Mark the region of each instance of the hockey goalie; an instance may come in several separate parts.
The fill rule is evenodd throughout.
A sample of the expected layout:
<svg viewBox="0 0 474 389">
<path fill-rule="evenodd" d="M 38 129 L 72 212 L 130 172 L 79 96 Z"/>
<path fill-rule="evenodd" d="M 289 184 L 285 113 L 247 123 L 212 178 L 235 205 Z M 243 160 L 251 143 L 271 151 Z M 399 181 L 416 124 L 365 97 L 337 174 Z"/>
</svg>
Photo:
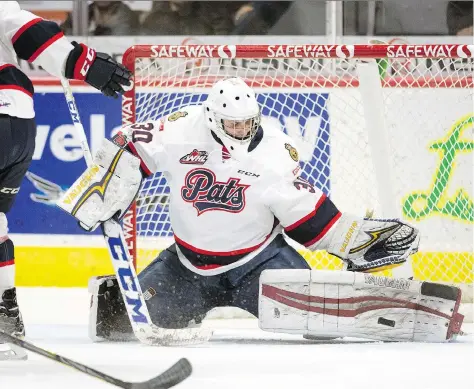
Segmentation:
<svg viewBox="0 0 474 389">
<path fill-rule="evenodd" d="M 164 173 L 171 192 L 169 209 L 175 243 L 165 250 L 139 274 L 139 280 L 154 324 L 163 328 L 183 328 L 198 324 L 213 307 L 232 306 L 244 309 L 259 319 L 260 329 L 322 337 L 339 337 L 348 336 L 395 341 L 447 341 L 459 334 L 462 317 L 458 312 L 461 291 L 457 288 L 428 282 L 373 276 L 371 272 L 402 264 L 418 248 L 419 234 L 417 229 L 397 219 L 372 219 L 344 213 L 319 189 L 301 177 L 298 153 L 291 138 L 278 129 L 261 123 L 261 111 L 254 92 L 241 78 L 229 78 L 215 83 L 206 101 L 200 105 L 188 106 L 165 117 L 124 128 L 112 141 L 105 140 L 95 157 L 95 162 L 62 197 L 58 205 L 79 220 L 82 227 L 91 230 L 112 217 L 121 218 L 134 200 L 144 179 L 158 171 Z M 132 331 L 115 277 L 99 277 L 92 280 L 91 336 L 95 339 L 130 339 Z M 345 261 L 346 271 L 312 271 L 305 260 L 287 241 L 292 239 L 310 250 L 325 250 Z"/>
</svg>

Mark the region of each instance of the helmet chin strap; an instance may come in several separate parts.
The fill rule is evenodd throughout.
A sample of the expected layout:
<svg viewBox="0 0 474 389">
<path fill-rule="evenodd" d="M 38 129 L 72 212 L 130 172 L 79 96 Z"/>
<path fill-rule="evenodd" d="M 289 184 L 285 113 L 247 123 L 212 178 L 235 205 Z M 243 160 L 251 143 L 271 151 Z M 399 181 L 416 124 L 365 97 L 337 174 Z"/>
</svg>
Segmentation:
<svg viewBox="0 0 474 389">
<path fill-rule="evenodd" d="M 226 140 L 231 142 L 226 142 L 221 139 L 213 130 L 211 130 L 211 134 L 215 141 L 226 148 L 233 158 L 239 160 L 243 159 L 248 152 L 248 149 L 250 142 L 243 144 L 231 144 L 232 142 L 227 138 Z"/>
<path fill-rule="evenodd" d="M 242 149 L 246 149 L 245 150 L 245 153 L 249 153 L 256 148 L 263 138 L 263 130 L 260 126 L 256 133 L 249 142 L 243 145 L 236 145 L 240 149 L 240 153 L 235 149 L 236 148 L 232 149 L 233 146 L 229 144 L 225 144 L 221 139 L 214 131 L 215 130 L 210 130 L 212 136 L 216 142 L 225 147 L 231 155 L 235 158 L 243 152 L 244 152 Z"/>
</svg>

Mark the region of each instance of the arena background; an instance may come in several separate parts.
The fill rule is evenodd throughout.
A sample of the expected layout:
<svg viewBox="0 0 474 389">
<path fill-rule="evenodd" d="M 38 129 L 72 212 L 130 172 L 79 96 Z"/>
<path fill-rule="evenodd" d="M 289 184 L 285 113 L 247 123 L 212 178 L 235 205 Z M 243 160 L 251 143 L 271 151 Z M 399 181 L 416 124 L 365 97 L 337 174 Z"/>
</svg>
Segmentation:
<svg viewBox="0 0 474 389">
<path fill-rule="evenodd" d="M 44 71 L 25 62 L 20 62 L 21 68 L 33 79 L 35 86 L 35 106 L 37 114 L 37 144 L 29 175 L 24 181 L 14 209 L 9 216 L 10 232 L 16 246 L 17 280 L 19 286 L 86 286 L 90 276 L 113 273 L 101 235 L 86 233 L 77 226 L 76 222 L 54 206 L 54 200 L 61 191 L 69 187 L 85 166 L 77 136 L 71 122 L 59 82 L 48 76 Z M 360 4 L 356 6 L 355 2 L 327 2 L 291 4 L 275 23 L 261 35 L 246 35 L 237 30 L 238 35 L 214 36 L 175 35 L 93 36 L 88 19 L 87 2 L 71 1 L 23 1 L 21 5 L 44 17 L 63 23 L 70 14 L 73 24 L 73 34 L 70 38 L 86 43 L 119 59 L 126 49 L 135 44 L 276 44 L 280 43 L 297 44 L 366 43 L 373 38 L 395 43 L 473 43 L 471 22 L 471 36 L 462 34 L 450 35 L 447 19 L 448 2 L 436 2 L 430 5 L 413 7 L 407 0 L 398 6 L 393 4 L 373 9 L 374 4 Z M 75 96 L 92 151 L 96 150 L 104 136 L 109 138 L 121 125 L 121 101 L 106 98 L 88 86 L 74 84 Z M 430 143 L 446 135 L 446 130 L 467 115 L 473 116 L 473 112 L 462 112 L 453 104 L 447 104 L 444 90 L 433 91 L 433 110 L 446 110 L 446 123 L 434 123 L 432 138 L 418 140 L 419 152 L 411 156 L 414 165 L 436 164 L 428 148 Z M 443 250 L 436 229 L 436 220 L 447 216 L 433 214 L 427 226 L 433 229 L 433 255 Z M 130 1 L 125 3 L 142 16 L 151 10 L 151 1 Z M 453 228 L 463 231 L 472 230 L 473 220 L 467 216 L 466 220 L 453 219 Z M 468 253 L 472 265 L 473 240 L 466 239 L 458 244 L 455 251 Z M 39 179 L 51 182 L 46 194 L 33 185 Z M 431 123 L 430 113 L 422 110 L 419 114 L 419 123 Z M 461 266 L 455 258 L 448 255 L 447 267 L 454 268 Z M 472 181 L 470 187 L 453 189 L 464 189 L 472 205 Z M 472 274 L 467 274 L 460 282 L 472 283 Z M 473 72 L 472 61 L 466 63 L 464 71 Z M 402 109 L 404 101 L 394 103 L 393 110 Z M 165 237 L 159 250 L 169 243 L 171 237 Z M 439 269 L 435 277 L 442 280 L 444 269 Z M 414 267 L 422 266 L 422 257 L 414 261 Z M 431 181 L 434 171 L 428 171 L 426 181 Z M 300 88 L 284 93 L 302 93 Z M 422 12 L 424 23 L 416 23 Z M 472 160 L 472 152 L 462 156 Z M 412 191 L 421 190 L 414 183 Z M 408 133 L 405 141 L 412 141 Z M 138 263 L 140 269 L 147 263 Z M 259 2 L 249 2 L 252 7 Z M 347 201 L 353 200 L 348 193 Z M 264 93 L 274 93 L 271 89 Z"/>
</svg>

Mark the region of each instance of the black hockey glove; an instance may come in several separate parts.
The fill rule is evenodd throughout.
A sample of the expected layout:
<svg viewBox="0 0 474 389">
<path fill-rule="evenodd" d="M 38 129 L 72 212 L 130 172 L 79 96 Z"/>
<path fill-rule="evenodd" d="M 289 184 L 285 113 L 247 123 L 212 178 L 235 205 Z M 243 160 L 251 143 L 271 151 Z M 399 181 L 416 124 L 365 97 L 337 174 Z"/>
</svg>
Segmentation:
<svg viewBox="0 0 474 389">
<path fill-rule="evenodd" d="M 72 42 L 74 48 L 69 55 L 66 63 L 65 74 L 66 78 L 70 79 L 83 80 L 95 88 L 101 91 L 104 95 L 116 98 L 124 92 L 123 86 L 131 86 L 131 74 L 129 70 L 114 60 L 108 54 L 97 52 L 93 49 L 83 44 L 79 44 L 76 42 Z"/>
</svg>

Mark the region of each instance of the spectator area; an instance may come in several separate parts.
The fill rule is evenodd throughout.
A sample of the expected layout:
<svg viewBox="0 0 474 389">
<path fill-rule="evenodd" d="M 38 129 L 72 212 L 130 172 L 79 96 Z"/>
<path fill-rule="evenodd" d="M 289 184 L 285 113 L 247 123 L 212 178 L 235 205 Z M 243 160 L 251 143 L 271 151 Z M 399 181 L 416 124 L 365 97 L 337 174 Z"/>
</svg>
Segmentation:
<svg viewBox="0 0 474 389">
<path fill-rule="evenodd" d="M 327 9 L 329 2 L 301 1 L 257 1 L 253 2 L 239 1 L 97 1 L 89 2 L 74 0 L 72 1 L 20 1 L 24 7 L 44 17 L 60 23 L 66 34 L 99 36 L 110 35 L 285 35 L 327 35 Z M 472 36 L 473 10 L 473 1 L 460 1 L 401 0 L 397 1 L 342 1 L 337 17 L 341 20 L 341 34 L 346 35 L 382 35 L 386 36 L 421 35 L 449 35 Z"/>
</svg>

